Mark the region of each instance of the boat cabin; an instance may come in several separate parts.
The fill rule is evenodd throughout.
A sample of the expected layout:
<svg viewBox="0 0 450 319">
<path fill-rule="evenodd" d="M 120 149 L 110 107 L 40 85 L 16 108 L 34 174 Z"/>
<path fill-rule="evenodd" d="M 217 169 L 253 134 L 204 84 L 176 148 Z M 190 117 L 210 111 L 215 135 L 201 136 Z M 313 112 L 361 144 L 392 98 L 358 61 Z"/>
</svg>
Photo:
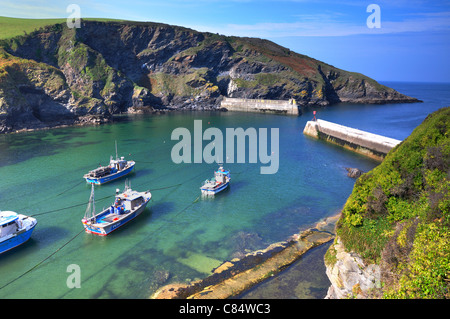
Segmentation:
<svg viewBox="0 0 450 319">
<path fill-rule="evenodd" d="M 120 157 L 122 158 L 114 160 L 111 157 L 110 163 L 110 167 L 116 169 L 114 170 L 120 171 L 124 169 L 127 165 L 127 160 L 124 160 L 124 157 Z"/>
<path fill-rule="evenodd" d="M 17 214 L 13 212 L 1 212 L 0 215 L 0 237 L 9 236 L 7 235 L 14 234 L 18 229 L 18 225 L 17 223 L 19 218 Z"/>
<path fill-rule="evenodd" d="M 145 202 L 145 200 L 142 195 L 137 192 L 126 192 L 116 196 L 116 202 L 118 207 L 123 207 L 124 212 L 128 212 L 133 210 Z"/>
</svg>

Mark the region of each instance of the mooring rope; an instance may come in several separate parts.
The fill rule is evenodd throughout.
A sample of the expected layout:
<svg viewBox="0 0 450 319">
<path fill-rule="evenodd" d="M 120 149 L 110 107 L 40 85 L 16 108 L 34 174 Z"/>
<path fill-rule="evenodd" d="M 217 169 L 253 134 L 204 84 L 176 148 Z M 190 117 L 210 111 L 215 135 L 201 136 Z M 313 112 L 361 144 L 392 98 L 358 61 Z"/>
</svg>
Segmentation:
<svg viewBox="0 0 450 319">
<path fill-rule="evenodd" d="M 88 202 L 85 202 L 81 203 L 69 206 L 51 210 L 43 212 L 30 215 L 28 216 L 33 217 L 43 215 L 51 213 L 57 212 L 68 209 L 78 207 L 83 206 L 88 204 Z M 152 192 L 167 189 L 175 187 L 182 185 L 182 183 L 181 183 L 173 185 L 164 187 L 153 189 L 150 191 Z M 98 201 L 101 201 L 112 197 L 115 195 L 109 195 L 104 197 L 96 199 L 96 203 Z"/>
<path fill-rule="evenodd" d="M 32 217 L 43 215 L 60 211 L 72 208 L 83 206 L 88 204 L 88 202 L 84 202 L 82 203 L 73 205 L 65 207 L 39 213 L 31 215 L 29 216 Z M 99 201 L 112 197 L 112 195 L 111 195 L 96 199 L 96 201 Z"/>
<path fill-rule="evenodd" d="M 142 163 L 151 164 L 156 163 L 154 161 L 150 161 L 150 162 L 147 161 L 135 160 L 136 163 Z"/>
<path fill-rule="evenodd" d="M 20 275 L 0 287 L 0 290 L 6 287 L 12 283 L 23 277 L 35 269 L 47 260 L 49 259 L 75 239 L 82 233 L 84 232 L 84 227 L 83 229 L 57 249 L 48 256 L 32 267 Z M 198 201 L 201 196 L 200 194 L 195 200 L 190 203 L 176 214 L 171 220 L 175 219 L 177 217 L 193 205 L 198 202 Z M 165 189 L 173 187 L 183 185 L 181 184 L 174 185 L 155 189 L 152 191 Z M 170 222 L 162 224 L 156 231 L 160 230 Z M 81 204 L 75 205 L 69 207 L 75 207 L 87 204 L 85 203 Z M 68 208 L 62 208 L 54 211 L 46 212 L 44 213 L 48 213 L 65 209 Z M 112 196 L 108 196 L 100 199 L 99 200 L 105 199 Z M 43 212 L 38 215 L 44 214 Z"/>
<path fill-rule="evenodd" d="M 84 228 L 74 236 L 68 241 L 66 242 L 56 250 L 49 255 L 31 268 L 17 277 L 11 280 L 2 286 L 1 285 L 0 290 L 6 287 L 17 280 L 21 278 L 35 269 L 47 260 L 49 259 L 66 246 L 71 242 L 77 238 L 80 234 L 84 232 Z"/>
<path fill-rule="evenodd" d="M 82 233 L 86 230 L 83 229 L 57 249 L 48 256 L 32 267 L 20 275 L 0 287 L 0 290 L 6 287 L 31 272 L 53 256 L 62 249 L 78 237 Z M 157 232 L 170 223 L 169 222 L 175 219 L 189 208 L 199 201 L 201 194 L 195 200 L 191 202 L 177 213 L 167 222 L 162 224 L 156 231 Z M 35 216 L 42 215 L 80 206 L 87 205 L 87 201 L 83 203 L 77 204 L 66 207 L 53 210 L 36 214 L 29 216 Z M 151 190 L 152 192 L 155 191 L 167 189 L 180 186 L 192 179 L 192 178 L 183 183 L 162 187 Z M 79 183 L 74 186 L 56 195 L 55 197 L 59 196 L 72 189 L 79 185 Z M 99 201 L 112 197 L 112 195 L 96 199 Z"/>
<path fill-rule="evenodd" d="M 36 202 L 33 202 L 33 206 L 37 204 L 41 203 L 50 199 L 52 199 L 60 196 L 64 194 L 78 186 L 84 182 L 86 181 L 84 180 L 82 180 L 69 188 L 53 196 L 48 197 Z M 22 210 L 31 206 L 31 203 L 30 205 L 22 207 L 22 208 L 17 209 L 18 211 Z"/>
</svg>

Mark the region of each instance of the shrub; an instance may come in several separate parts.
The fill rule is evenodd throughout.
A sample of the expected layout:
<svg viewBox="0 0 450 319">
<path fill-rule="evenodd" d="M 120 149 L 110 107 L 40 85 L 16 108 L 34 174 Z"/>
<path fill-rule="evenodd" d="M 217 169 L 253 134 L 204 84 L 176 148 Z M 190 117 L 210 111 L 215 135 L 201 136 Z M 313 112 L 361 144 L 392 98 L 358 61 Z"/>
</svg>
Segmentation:
<svg viewBox="0 0 450 319">
<path fill-rule="evenodd" d="M 367 263 L 381 263 L 387 270 L 385 293 L 386 298 L 449 298 L 448 284 L 450 279 L 450 182 L 449 178 L 450 156 L 450 141 L 448 131 L 450 116 L 450 108 L 446 107 L 431 114 L 412 133 L 408 138 L 390 152 L 379 166 L 358 179 L 351 194 L 344 207 L 336 230 L 347 250 L 359 253 Z"/>
</svg>

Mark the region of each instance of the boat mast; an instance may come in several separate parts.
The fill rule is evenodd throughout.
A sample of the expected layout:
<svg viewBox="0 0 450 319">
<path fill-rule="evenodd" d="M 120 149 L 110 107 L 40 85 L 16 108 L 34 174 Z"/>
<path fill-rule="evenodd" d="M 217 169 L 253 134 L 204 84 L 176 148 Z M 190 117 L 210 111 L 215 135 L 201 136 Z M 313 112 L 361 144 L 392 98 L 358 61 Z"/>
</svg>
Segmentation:
<svg viewBox="0 0 450 319">
<path fill-rule="evenodd" d="M 93 183 L 92 185 L 91 191 L 92 201 L 92 217 L 94 218 L 94 222 L 96 222 L 95 219 L 95 199 L 94 192 L 95 194 L 94 190 L 95 188 Z"/>
<path fill-rule="evenodd" d="M 94 218 L 95 216 L 95 203 L 94 188 L 94 184 L 92 183 L 91 193 L 89 201 L 85 214 L 85 218 L 87 219 Z M 94 222 L 95 224 L 95 219 Z"/>
<path fill-rule="evenodd" d="M 116 160 L 118 160 L 118 156 L 117 145 L 117 140 L 115 140 L 115 146 L 116 156 Z"/>
</svg>

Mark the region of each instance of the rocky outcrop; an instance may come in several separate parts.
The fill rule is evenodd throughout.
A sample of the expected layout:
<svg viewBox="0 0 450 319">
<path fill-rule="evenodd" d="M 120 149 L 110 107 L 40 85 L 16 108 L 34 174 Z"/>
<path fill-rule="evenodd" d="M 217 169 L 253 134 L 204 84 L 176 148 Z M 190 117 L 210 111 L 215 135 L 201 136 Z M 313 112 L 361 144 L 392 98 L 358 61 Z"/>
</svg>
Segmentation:
<svg viewBox="0 0 450 319">
<path fill-rule="evenodd" d="M 314 105 L 328 105 L 339 102 L 376 103 L 417 101 L 382 85 L 364 75 L 344 71 L 303 55 L 298 54 L 267 40 L 248 38 L 229 37 L 156 23 L 83 21 L 79 29 L 70 29 L 64 24 L 57 24 L 46 27 L 29 34 L 0 41 L 0 130 L 4 132 L 27 126 L 47 126 L 55 120 L 76 121 L 78 117 L 93 114 L 107 115 L 127 112 L 131 109 L 150 107 L 154 109 L 205 109 L 218 108 L 223 97 L 283 100 L 295 99 L 299 106 Z"/>
<path fill-rule="evenodd" d="M 353 168 L 348 167 L 344 168 L 346 169 L 348 173 L 347 174 L 348 177 L 355 178 L 355 179 L 361 176 L 364 172 L 361 170 L 357 168 Z"/>
<path fill-rule="evenodd" d="M 343 299 L 350 298 L 365 299 L 373 297 L 381 287 L 380 274 L 380 266 L 373 264 L 366 265 L 358 254 L 346 251 L 339 238 L 337 237 L 334 244 L 330 247 L 327 253 L 333 255 L 333 263 L 326 265 L 326 273 L 331 283 L 330 287 L 327 294 L 326 299 Z"/>
</svg>

